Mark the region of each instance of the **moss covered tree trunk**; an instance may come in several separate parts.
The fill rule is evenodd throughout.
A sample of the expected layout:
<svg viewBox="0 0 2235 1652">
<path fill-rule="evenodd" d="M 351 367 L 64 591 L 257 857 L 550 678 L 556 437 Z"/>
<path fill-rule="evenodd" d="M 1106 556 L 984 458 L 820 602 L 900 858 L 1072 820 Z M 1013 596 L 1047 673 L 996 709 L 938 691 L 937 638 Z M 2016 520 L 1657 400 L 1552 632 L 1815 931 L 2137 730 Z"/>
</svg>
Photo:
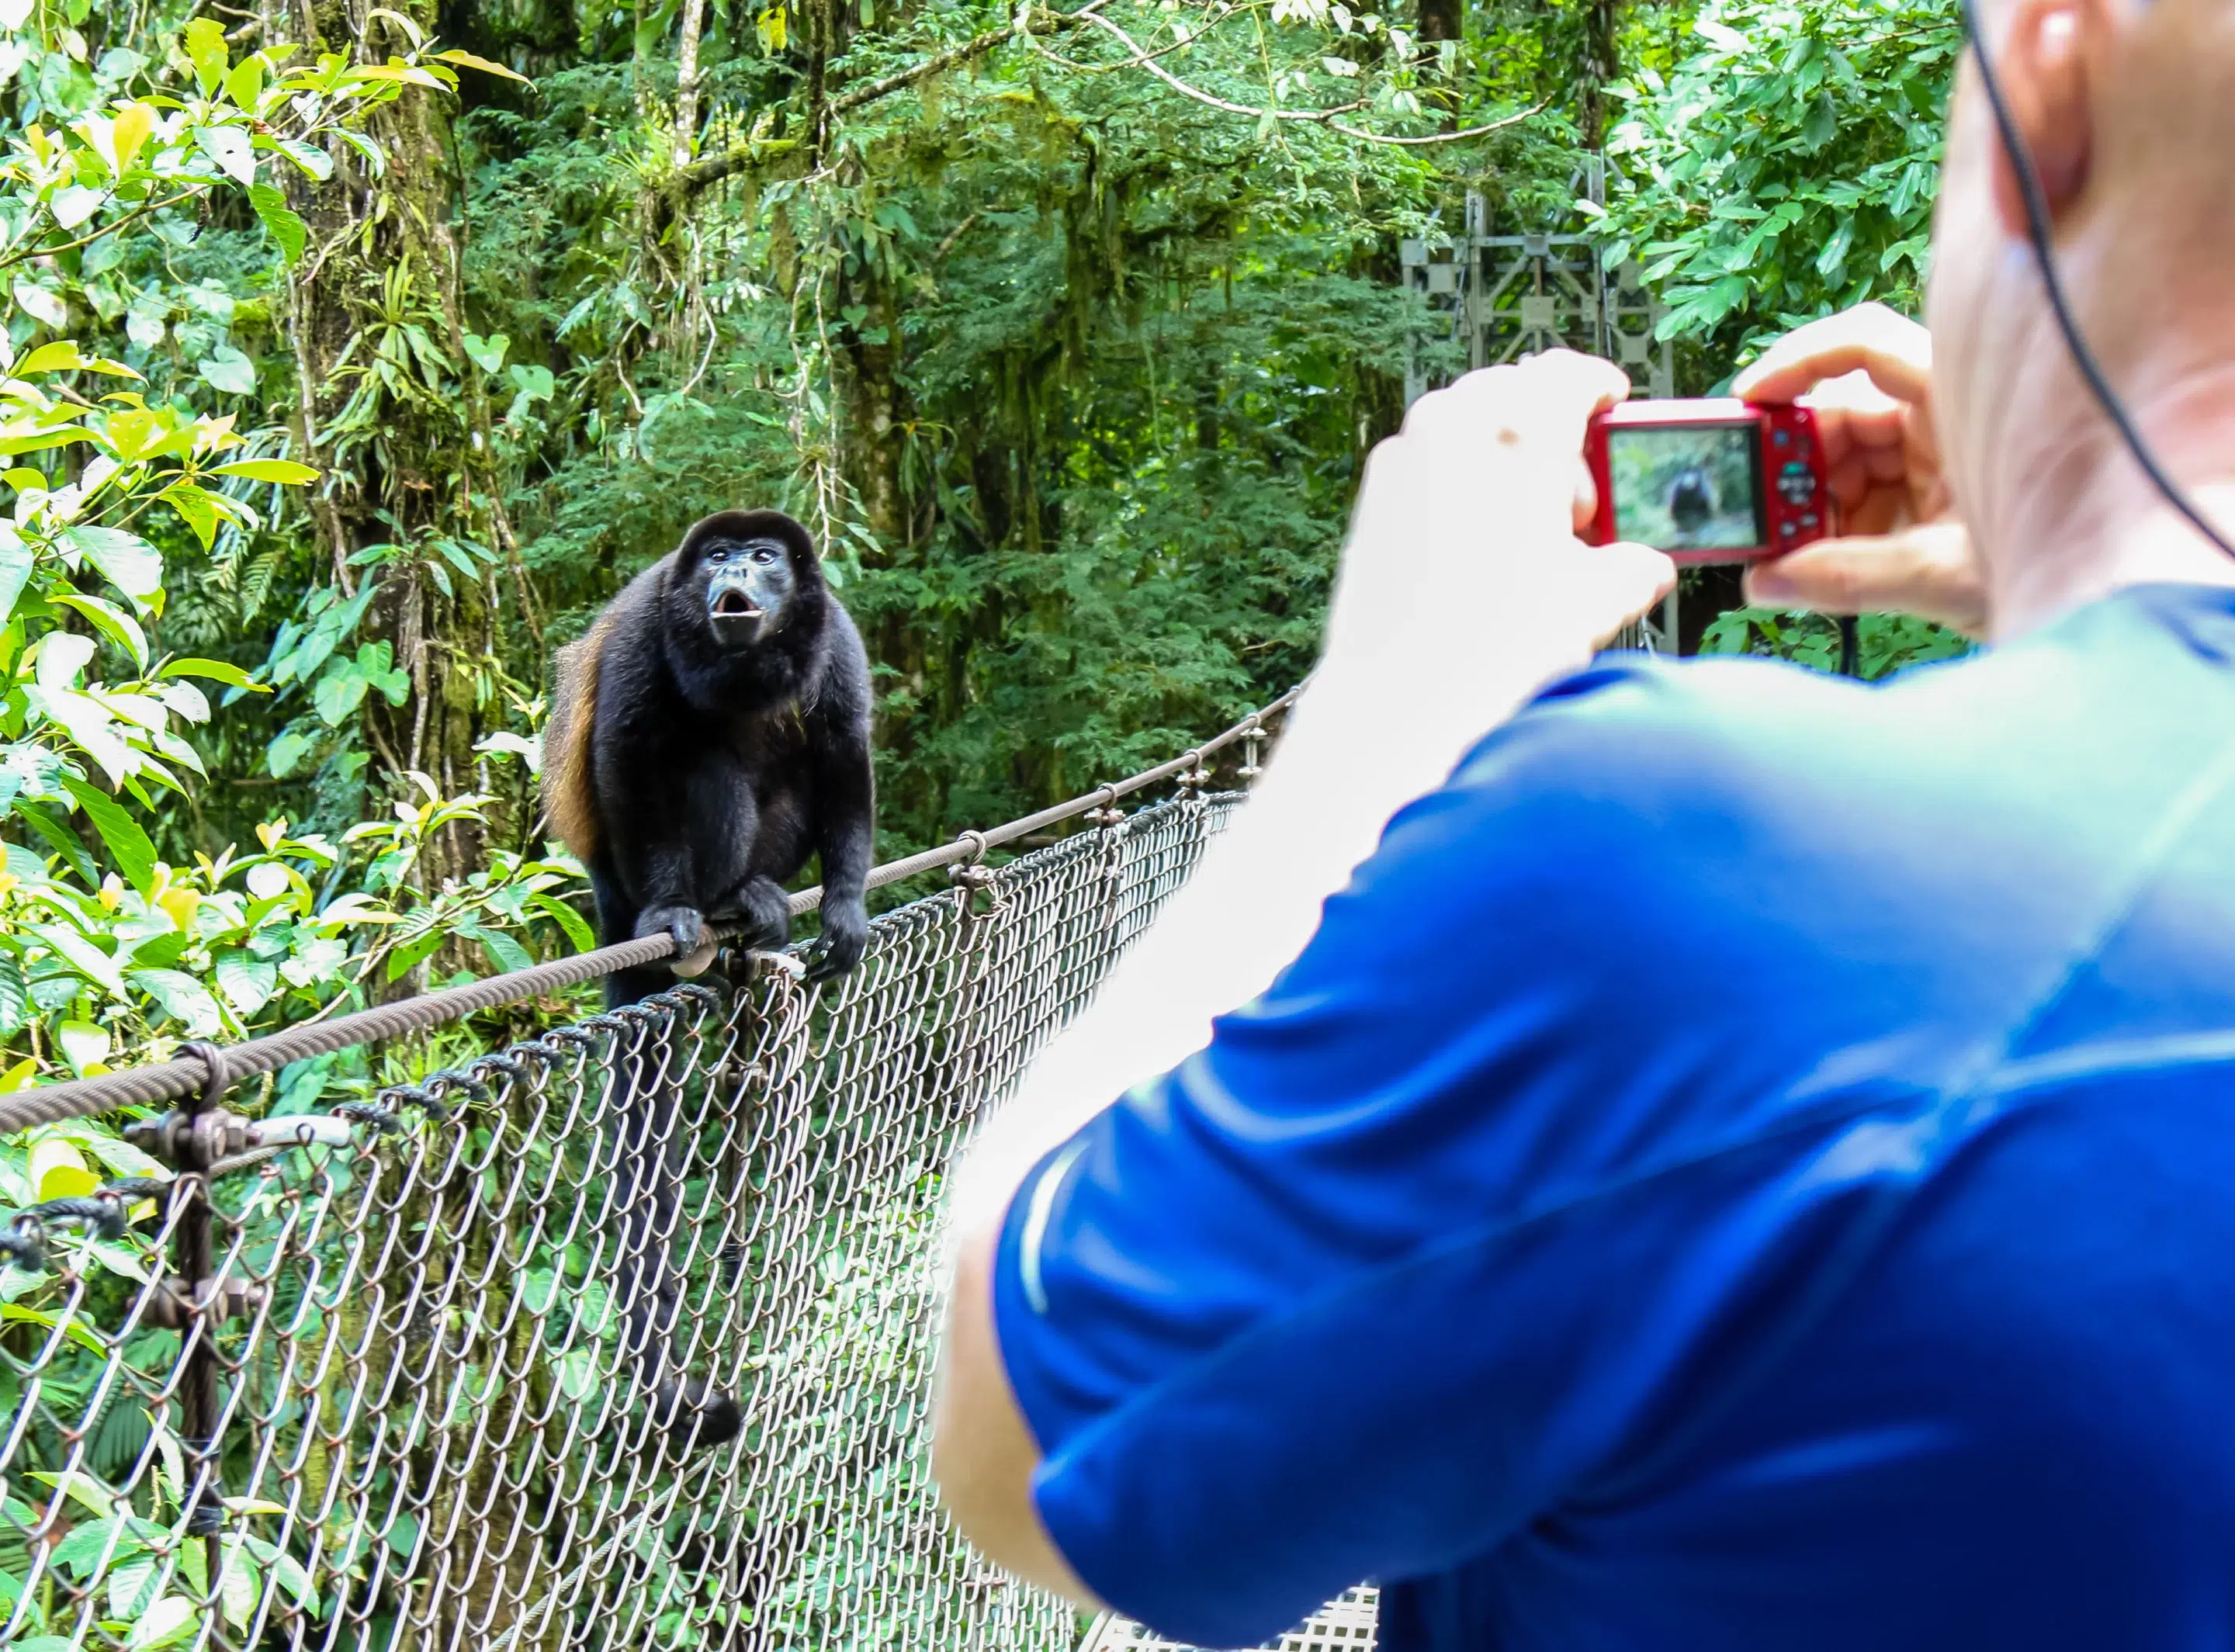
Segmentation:
<svg viewBox="0 0 2235 1652">
<path fill-rule="evenodd" d="M 334 582 L 351 593 L 366 579 L 379 585 L 355 645 L 384 646 L 410 683 L 400 705 L 371 692 L 360 712 L 374 795 L 416 796 L 416 773 L 449 796 L 482 789 L 475 744 L 503 709 L 495 668 L 500 603 L 495 574 L 513 551 L 491 465 L 488 408 L 466 350 L 462 298 L 462 195 L 449 129 L 457 105 L 448 91 L 411 85 L 372 116 L 367 134 L 388 159 L 378 173 L 357 151 L 337 145 L 333 156 L 341 187 L 301 189 L 295 205 L 311 226 L 309 247 L 289 286 L 287 321 L 299 389 L 292 416 L 304 455 L 327 474 L 312 515 Z M 273 0 L 272 34 L 298 39 L 312 52 L 341 51 L 376 62 L 408 43 L 399 13 L 431 37 L 437 20 L 434 0 L 406 0 L 382 8 L 367 0 Z M 430 845 L 419 872 L 430 888 L 484 865 L 488 831 L 463 822 Z"/>
</svg>

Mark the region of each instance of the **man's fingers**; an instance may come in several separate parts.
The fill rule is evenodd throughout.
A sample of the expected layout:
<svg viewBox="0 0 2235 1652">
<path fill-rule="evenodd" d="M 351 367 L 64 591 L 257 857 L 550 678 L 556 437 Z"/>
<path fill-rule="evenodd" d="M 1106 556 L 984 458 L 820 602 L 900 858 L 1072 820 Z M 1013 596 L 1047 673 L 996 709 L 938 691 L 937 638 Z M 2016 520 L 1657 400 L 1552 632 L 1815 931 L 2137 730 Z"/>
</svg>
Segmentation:
<svg viewBox="0 0 2235 1652">
<path fill-rule="evenodd" d="M 1867 305 L 1806 324 L 1786 336 L 1734 383 L 1733 393 L 1747 400 L 1773 403 L 1791 402 L 1830 380 L 1860 371 L 1883 393 L 1904 403 L 1920 404 L 1929 398 L 1932 357 L 1930 335 L 1922 325 L 1880 305 Z"/>
<path fill-rule="evenodd" d="M 1825 541 L 1752 567 L 1746 578 L 1747 600 L 1762 606 L 1805 608 L 1833 615 L 1874 612 L 1910 613 L 1976 635 L 1983 630 L 1986 616 L 1983 581 L 1966 531 L 1958 524 L 1937 521 L 1882 537 L 1850 537 Z"/>
<path fill-rule="evenodd" d="M 1579 442 L 1583 425 L 1594 412 L 1627 398 L 1631 386 L 1626 371 L 1612 363 L 1569 350 L 1548 351 L 1521 363 L 1474 370 L 1445 389 L 1420 397 L 1407 413 L 1403 431 L 1407 437 L 1458 437 L 1493 448 L 1511 448 L 1530 441 Z"/>
<path fill-rule="evenodd" d="M 1572 587 L 1595 647 L 1603 646 L 1625 626 L 1647 614 L 1675 587 L 1678 571 L 1665 553 L 1636 542 L 1619 541 L 1602 546 L 1577 545 L 1571 553 L 1576 578 Z"/>
</svg>

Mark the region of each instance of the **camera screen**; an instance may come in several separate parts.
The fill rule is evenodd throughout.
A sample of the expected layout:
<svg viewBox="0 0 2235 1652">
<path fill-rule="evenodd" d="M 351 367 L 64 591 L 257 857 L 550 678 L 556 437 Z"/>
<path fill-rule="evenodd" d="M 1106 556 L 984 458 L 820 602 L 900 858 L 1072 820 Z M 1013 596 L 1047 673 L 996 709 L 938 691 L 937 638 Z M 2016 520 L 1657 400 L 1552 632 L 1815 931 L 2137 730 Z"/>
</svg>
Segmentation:
<svg viewBox="0 0 2235 1652">
<path fill-rule="evenodd" d="M 1766 541 L 1766 526 L 1760 517 L 1757 429 L 1751 424 L 1614 428 L 1607 435 L 1617 537 L 1668 551 L 1754 547 Z"/>
</svg>

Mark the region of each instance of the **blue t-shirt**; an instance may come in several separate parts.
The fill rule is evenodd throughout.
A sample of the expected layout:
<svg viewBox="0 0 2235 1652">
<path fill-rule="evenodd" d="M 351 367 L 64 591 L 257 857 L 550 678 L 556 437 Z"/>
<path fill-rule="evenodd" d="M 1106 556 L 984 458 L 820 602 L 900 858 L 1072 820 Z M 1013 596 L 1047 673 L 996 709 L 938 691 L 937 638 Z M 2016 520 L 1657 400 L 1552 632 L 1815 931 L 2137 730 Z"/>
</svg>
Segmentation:
<svg viewBox="0 0 2235 1652">
<path fill-rule="evenodd" d="M 1760 661 L 1603 663 L 1555 688 L 1473 750 L 1443 789 L 1406 807 L 1272 990 L 1219 1022 L 1210 1047 L 1108 1109 L 1028 1177 L 1011 1206 L 995 1271 L 995 1321 L 1011 1382 L 1045 1458 L 1033 1493 L 1054 1542 L 1098 1595 L 1167 1635 L 1212 1648 L 1258 1642 L 1361 1577 L 1382 1582 L 1385 1649 L 2166 1652 L 2235 1644 L 2235 591 L 2153 586 L 2106 599 L 2025 641 L 1871 687 Z"/>
</svg>

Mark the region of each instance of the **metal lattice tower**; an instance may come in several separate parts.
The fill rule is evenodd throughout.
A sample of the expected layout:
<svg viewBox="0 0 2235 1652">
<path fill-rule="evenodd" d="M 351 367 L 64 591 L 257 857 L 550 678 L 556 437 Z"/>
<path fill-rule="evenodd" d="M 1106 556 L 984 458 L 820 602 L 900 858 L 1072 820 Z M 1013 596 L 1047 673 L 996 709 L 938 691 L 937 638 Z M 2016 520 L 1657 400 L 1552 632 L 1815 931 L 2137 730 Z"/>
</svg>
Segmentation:
<svg viewBox="0 0 2235 1652">
<path fill-rule="evenodd" d="M 1406 405 L 1438 386 L 1422 346 L 1435 331 L 1465 346 L 1468 370 L 1508 363 L 1544 350 L 1565 347 L 1616 360 L 1629 372 L 1635 394 L 1664 399 L 1675 394 L 1672 347 L 1654 335 L 1667 309 L 1644 285 L 1642 270 L 1633 259 L 1609 271 L 1591 239 L 1575 231 L 1492 233 L 1486 197 L 1471 192 L 1465 199 L 1462 234 L 1444 247 L 1419 237 L 1400 242 L 1399 260 L 1403 285 L 1426 298 L 1432 319 L 1429 334 L 1416 334 L 1408 343 Z M 1673 652 L 1677 632 L 1676 599 L 1672 592 L 1658 617 L 1619 640 L 1624 645 Z M 1604 162 L 1591 156 L 1570 180 L 1571 197 L 1604 204 Z"/>
</svg>

